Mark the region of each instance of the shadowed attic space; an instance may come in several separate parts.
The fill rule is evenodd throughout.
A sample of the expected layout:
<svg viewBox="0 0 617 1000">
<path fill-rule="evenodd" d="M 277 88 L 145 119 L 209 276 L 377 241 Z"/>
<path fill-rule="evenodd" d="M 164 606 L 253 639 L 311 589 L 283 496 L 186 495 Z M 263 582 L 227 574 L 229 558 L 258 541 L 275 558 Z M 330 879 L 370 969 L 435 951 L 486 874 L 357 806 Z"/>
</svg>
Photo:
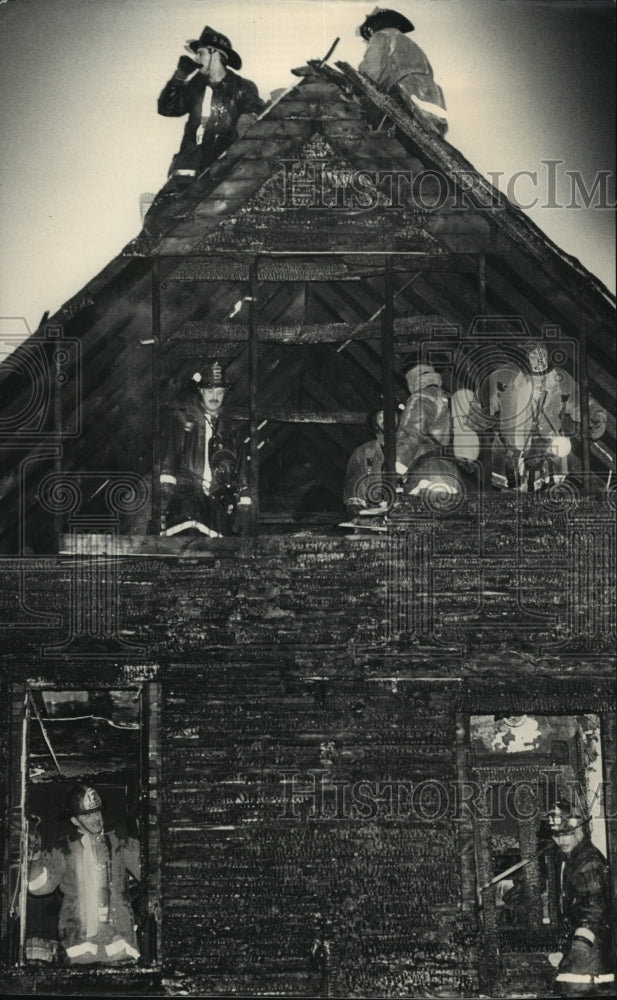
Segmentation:
<svg viewBox="0 0 617 1000">
<path fill-rule="evenodd" d="M 594 489 L 604 489 L 615 464 L 614 298 L 580 263 L 560 250 L 523 213 L 500 196 L 447 141 L 426 129 L 421 120 L 343 63 L 338 70 L 312 64 L 295 87 L 164 211 L 159 235 L 144 232 L 1 366 L 2 409 L 11 417 L 13 433 L 4 449 L 0 488 L 8 550 L 13 550 L 25 514 L 27 549 L 47 551 L 54 533 L 54 514 L 41 508 L 39 485 L 53 471 L 83 478 L 84 513 L 104 510 L 106 476 L 125 472 L 138 474 L 150 485 L 158 476 L 154 429 L 171 394 L 201 365 L 218 359 L 232 385 L 224 404 L 246 443 L 251 417 L 258 450 L 260 515 L 279 525 L 326 514 L 331 525 L 341 518 L 344 467 L 353 450 L 368 438 L 365 416 L 384 389 L 385 260 L 392 258 L 392 367 L 395 373 L 419 355 L 438 364 L 447 392 L 463 385 L 475 389 L 491 351 L 525 338 L 557 338 L 563 356 L 560 363 L 609 414 L 603 439 L 589 444 L 589 472 Z M 411 197 L 393 198 L 387 180 L 368 209 L 349 202 L 345 193 L 355 172 L 368 170 L 423 178 L 421 206 Z M 62 391 L 55 388 L 53 338 L 57 329 L 68 344 Z M 146 506 L 134 516 L 122 516 L 123 529 L 143 533 L 153 529 Z M 49 447 L 62 431 L 62 454 L 55 464 Z M 575 441 L 573 467 L 580 469 L 585 453 Z M 254 351 L 254 409 L 250 415 L 252 343 Z M 395 374 L 393 391 L 405 399 L 405 382 Z M 485 333 L 472 344 L 477 317 L 485 323 Z M 442 205 L 439 191 L 446 182 L 450 200 Z M 251 272 L 255 278 L 256 303 L 251 311 Z M 319 180 L 318 203 L 309 202 Z"/>
<path fill-rule="evenodd" d="M 279 523 L 306 520 L 309 513 L 340 513 L 345 466 L 354 449 L 369 438 L 364 418 L 383 391 L 381 326 L 384 303 L 383 259 L 375 256 L 360 263 L 352 256 L 333 262 L 321 257 L 310 261 L 282 258 L 259 265 L 265 279 L 259 286 L 257 368 L 258 390 L 260 497 L 262 524 L 273 513 Z M 393 346 L 395 371 L 421 356 L 437 365 L 448 393 L 463 385 L 475 387 L 486 358 L 499 346 L 496 357 L 509 350 L 516 355 L 516 345 L 530 336 L 531 330 L 519 317 L 487 316 L 480 333 L 464 343 L 473 327 L 478 293 L 477 262 L 472 255 L 458 255 L 448 261 L 450 268 L 429 273 L 408 270 L 409 258 L 396 258 L 393 289 L 394 311 Z M 246 303 L 237 312 L 244 286 L 226 281 L 183 281 L 180 301 L 177 281 L 164 279 L 162 310 L 181 304 L 191 318 L 178 324 L 163 348 L 162 378 L 171 393 L 188 379 L 200 360 L 219 358 L 232 385 L 225 406 L 242 424 L 241 436 L 247 437 L 246 417 L 249 403 L 249 328 Z M 560 342 L 561 364 L 576 372 L 573 341 Z M 599 483 L 604 484 L 601 452 L 592 452 Z M 399 374 L 394 383 L 399 401 L 407 397 L 405 381 Z M 613 418 L 603 444 L 615 440 Z M 601 405 L 610 406 L 610 395 L 600 387 Z M 192 278 L 199 264 L 186 263 L 186 274 Z M 490 296 L 490 307 L 496 311 L 498 299 Z M 439 342 L 431 341 L 436 328 L 441 332 Z M 493 277 L 492 258 L 486 272 Z M 204 264 L 204 274 L 216 264 Z"/>
</svg>

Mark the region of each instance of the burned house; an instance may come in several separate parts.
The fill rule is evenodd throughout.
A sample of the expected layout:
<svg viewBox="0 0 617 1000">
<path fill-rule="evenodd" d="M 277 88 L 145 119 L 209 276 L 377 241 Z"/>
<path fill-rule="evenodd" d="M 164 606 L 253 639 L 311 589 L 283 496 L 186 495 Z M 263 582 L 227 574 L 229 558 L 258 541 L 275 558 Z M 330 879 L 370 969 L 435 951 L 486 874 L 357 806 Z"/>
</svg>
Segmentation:
<svg viewBox="0 0 617 1000">
<path fill-rule="evenodd" d="M 546 958 L 559 944 L 558 892 L 541 820 L 562 785 L 576 783 L 592 812 L 591 837 L 616 871 L 615 558 L 614 299 L 596 279 L 549 240 L 416 115 L 343 63 L 336 69 L 314 63 L 303 69 L 296 85 L 163 211 L 152 213 L 142 234 L 8 359 L 0 371 L 3 413 L 3 591 L 6 625 L 2 664 L 2 781 L 7 808 L 2 828 L 2 980 L 8 991 L 68 993 L 92 984 L 109 993 L 387 996 L 543 995 L 552 976 Z M 493 489 L 490 447 L 481 440 L 459 495 L 389 499 L 375 531 L 340 529 L 345 463 L 365 437 L 364 419 L 375 395 L 384 394 L 386 477 L 394 473 L 393 421 L 404 363 L 419 358 L 439 367 L 449 391 L 476 389 L 489 369 L 527 338 L 541 344 L 578 385 L 582 418 L 563 477 L 540 490 Z M 27 893 L 27 831 L 38 819 L 49 844 L 62 833 L 61 795 L 77 779 L 100 788 L 113 823 L 128 825 L 141 841 L 143 878 L 131 891 L 142 956 L 137 965 L 92 971 L 61 965 L 53 931 L 58 899 L 42 904 Z M 246 449 L 249 498 L 232 536 L 206 539 L 160 537 L 161 428 L 168 394 L 203 363 L 219 361 L 232 385 L 225 403 Z M 608 412 L 605 434 L 595 442 L 588 431 L 591 400 Z M 514 867 L 509 884 L 495 877 Z"/>
</svg>

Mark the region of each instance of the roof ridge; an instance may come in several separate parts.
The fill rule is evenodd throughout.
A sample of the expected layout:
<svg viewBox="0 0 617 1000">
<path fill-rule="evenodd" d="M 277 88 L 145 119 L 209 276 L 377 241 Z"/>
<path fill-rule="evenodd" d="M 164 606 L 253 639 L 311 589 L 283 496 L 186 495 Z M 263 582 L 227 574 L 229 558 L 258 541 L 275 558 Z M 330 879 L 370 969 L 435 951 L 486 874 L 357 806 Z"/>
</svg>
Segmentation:
<svg viewBox="0 0 617 1000">
<path fill-rule="evenodd" d="M 420 146 L 420 151 L 424 156 L 428 153 L 434 157 L 440 167 L 445 167 L 449 177 L 458 185 L 457 170 L 463 172 L 466 178 L 475 179 L 490 198 L 492 204 L 501 204 L 509 215 L 514 217 L 512 221 L 526 228 L 529 239 L 535 242 L 539 240 L 561 261 L 574 268 L 592 290 L 601 295 L 615 308 L 617 298 L 606 286 L 575 257 L 563 250 L 530 218 L 491 183 L 457 148 L 424 124 L 422 111 L 415 109 L 407 108 L 382 91 L 367 77 L 344 61 L 337 61 L 336 66 L 341 70 L 339 75 L 330 67 L 315 65 L 315 69 L 334 83 L 341 85 L 343 80 L 386 113 L 405 134 Z M 509 227 L 509 236 L 524 244 L 524 240 Z"/>
</svg>

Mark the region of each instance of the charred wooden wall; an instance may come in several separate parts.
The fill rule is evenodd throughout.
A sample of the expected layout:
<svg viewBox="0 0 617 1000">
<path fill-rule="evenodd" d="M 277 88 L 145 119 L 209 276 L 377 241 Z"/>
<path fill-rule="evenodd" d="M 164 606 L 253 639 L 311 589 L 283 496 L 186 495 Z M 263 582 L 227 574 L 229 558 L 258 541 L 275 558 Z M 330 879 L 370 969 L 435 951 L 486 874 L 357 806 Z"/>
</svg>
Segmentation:
<svg viewBox="0 0 617 1000">
<path fill-rule="evenodd" d="M 603 595 L 612 536 L 602 509 L 524 507 L 475 510 L 398 526 L 395 536 L 358 539 L 310 535 L 223 541 L 207 550 L 163 558 L 123 558 L 117 567 L 117 635 L 81 636 L 69 653 L 51 655 L 48 647 L 67 638 L 76 566 L 67 558 L 7 562 L 2 589 L 9 622 L 3 659 L 3 734 L 9 722 L 7 688 L 14 681 L 92 688 L 154 678 L 161 686 L 159 755 L 161 764 L 160 860 L 162 920 L 161 985 L 148 988 L 168 994 L 329 995 L 420 996 L 425 988 L 455 997 L 478 993 L 479 943 L 470 831 L 451 807 L 442 813 L 428 791 L 422 801 L 431 821 L 397 810 L 387 782 L 455 786 L 465 762 L 464 718 L 480 712 L 599 713 L 603 720 L 607 779 L 615 779 L 615 701 L 611 619 L 589 609 Z M 433 575 L 414 590 L 411 574 L 418 571 L 410 538 L 429 538 Z M 4 969 L 9 990 L 32 981 L 33 972 Z M 580 527 L 592 571 L 581 582 Z M 10 765 L 7 743 L 0 741 L 5 789 Z M 54 976 L 42 970 L 37 979 L 54 993 Z M 40 621 L 43 611 L 59 614 L 55 629 Z M 422 602 L 425 583 L 432 596 L 427 620 Z M 140 647 L 121 654 L 118 641 L 131 641 Z M 374 804 L 374 782 L 386 783 Z M 545 987 L 539 974 L 530 990 Z M 608 830 L 614 850 L 615 821 Z"/>
<path fill-rule="evenodd" d="M 452 702 L 443 692 L 410 690 L 398 697 L 385 690 L 368 695 L 363 685 L 344 678 L 325 686 L 297 680 L 281 684 L 279 672 L 266 669 L 224 685 L 218 675 L 222 664 L 205 671 L 175 669 L 170 677 L 166 713 L 166 857 L 164 861 L 165 947 L 176 969 L 201 973 L 199 988 L 224 993 L 233 981 L 235 988 L 287 994 L 328 988 L 346 996 L 386 987 L 390 976 L 416 986 L 439 965 L 443 982 L 457 992 L 460 981 L 473 976 L 463 950 L 468 941 L 461 923 L 456 825 L 444 820 L 432 825 L 430 843 L 421 824 L 396 820 L 396 798 L 387 820 L 388 802 L 377 816 L 367 801 L 349 802 L 352 783 L 406 778 L 415 782 L 431 777 L 450 782 L 455 779 Z M 426 954 L 417 971 L 403 970 L 421 949 Z M 446 951 L 445 960 L 435 961 L 435 952 Z M 210 705 L 204 720 L 204 700 Z"/>
</svg>

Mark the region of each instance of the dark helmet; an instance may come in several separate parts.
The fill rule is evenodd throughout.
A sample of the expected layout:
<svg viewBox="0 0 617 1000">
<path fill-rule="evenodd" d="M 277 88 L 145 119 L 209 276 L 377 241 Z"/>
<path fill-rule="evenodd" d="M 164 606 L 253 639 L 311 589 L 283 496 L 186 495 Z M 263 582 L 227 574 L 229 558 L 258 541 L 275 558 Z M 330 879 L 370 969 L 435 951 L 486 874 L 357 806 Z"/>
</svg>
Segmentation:
<svg viewBox="0 0 617 1000">
<path fill-rule="evenodd" d="M 553 834 L 562 835 L 585 825 L 590 819 L 586 805 L 579 794 L 573 789 L 569 789 L 561 794 L 548 811 L 548 817 Z"/>
<path fill-rule="evenodd" d="M 413 24 L 403 15 L 396 11 L 389 9 L 383 9 L 376 7 L 372 13 L 367 16 L 363 24 L 359 27 L 358 32 L 367 42 L 375 32 L 388 28 L 395 28 L 404 33 L 408 33 L 414 30 Z"/>
<path fill-rule="evenodd" d="M 371 406 L 367 414 L 366 423 L 366 428 L 373 438 L 377 436 L 379 429 L 377 425 L 377 419 L 380 413 L 383 415 L 385 404 L 384 397 L 381 394 L 373 399 Z M 398 428 L 401 412 L 402 404 L 395 398 L 395 427 Z"/>
<path fill-rule="evenodd" d="M 102 808 L 102 801 L 98 792 L 93 787 L 83 784 L 78 784 L 70 790 L 67 800 L 67 812 L 70 817 L 75 817 L 100 811 Z"/>
<path fill-rule="evenodd" d="M 233 386 L 226 380 L 224 372 L 220 362 L 214 361 L 194 373 L 192 377 L 192 381 L 200 389 L 209 389 L 216 388 L 229 389 Z"/>
<path fill-rule="evenodd" d="M 242 66 L 242 61 L 239 55 L 233 49 L 230 41 L 228 37 L 206 25 L 198 39 L 192 39 L 187 41 L 187 46 L 196 54 L 200 47 L 211 47 L 216 49 L 224 55 L 225 60 L 232 69 L 239 70 Z"/>
</svg>

